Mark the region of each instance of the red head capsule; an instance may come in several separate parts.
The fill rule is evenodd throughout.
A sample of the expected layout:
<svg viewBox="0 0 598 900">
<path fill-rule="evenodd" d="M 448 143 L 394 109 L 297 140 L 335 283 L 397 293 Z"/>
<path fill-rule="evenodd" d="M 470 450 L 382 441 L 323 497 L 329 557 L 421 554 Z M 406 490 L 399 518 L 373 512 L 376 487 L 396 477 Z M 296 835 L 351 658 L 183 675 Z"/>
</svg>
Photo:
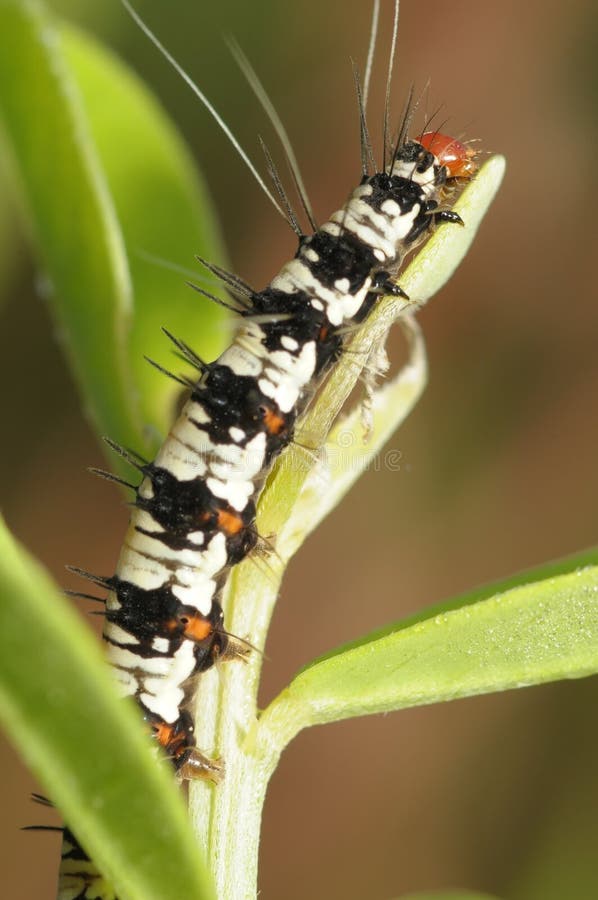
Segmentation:
<svg viewBox="0 0 598 900">
<path fill-rule="evenodd" d="M 476 152 L 456 139 L 438 132 L 434 131 L 425 133 L 416 138 L 420 144 L 436 156 L 440 164 L 445 165 L 449 178 L 471 178 L 478 168 L 475 162 Z"/>
</svg>

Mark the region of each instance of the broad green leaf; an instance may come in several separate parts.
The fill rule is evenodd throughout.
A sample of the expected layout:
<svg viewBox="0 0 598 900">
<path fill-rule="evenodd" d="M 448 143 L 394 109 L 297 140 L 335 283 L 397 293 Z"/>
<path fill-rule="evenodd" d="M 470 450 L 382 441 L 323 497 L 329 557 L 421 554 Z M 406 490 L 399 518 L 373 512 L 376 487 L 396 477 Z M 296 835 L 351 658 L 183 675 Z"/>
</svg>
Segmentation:
<svg viewBox="0 0 598 900">
<path fill-rule="evenodd" d="M 117 696 L 96 640 L 40 567 L 18 546 L 0 521 L 0 632 L 3 638 L 3 651 L 0 655 L 0 720 L 65 818 L 123 900 L 178 900 L 182 897 L 212 898 L 207 875 L 200 862 L 182 803 L 175 789 L 168 765 L 158 765 L 134 708 Z"/>
<path fill-rule="evenodd" d="M 168 346 L 158 329 L 161 323 L 173 329 L 207 353 L 213 352 L 217 343 L 212 325 L 221 314 L 207 302 L 200 304 L 182 284 L 185 277 L 146 262 L 139 253 L 157 254 L 178 265 L 191 265 L 195 251 L 214 259 L 220 253 L 205 192 L 195 176 L 187 154 L 163 112 L 138 81 L 114 56 L 74 31 L 65 28 L 63 36 L 51 16 L 36 0 L 0 0 L 0 114 L 17 164 L 59 334 L 82 392 L 87 413 L 98 431 L 143 451 L 157 441 L 148 437 L 147 426 L 164 430 L 178 389 L 143 363 L 143 352 L 168 362 Z"/>
<path fill-rule="evenodd" d="M 82 96 L 93 140 L 103 167 L 123 235 L 133 284 L 133 311 L 128 351 L 135 387 L 139 393 L 142 421 L 166 432 L 171 422 L 174 403 L 182 389 L 147 365 L 146 355 L 179 372 L 182 363 L 173 357 L 173 348 L 161 331 L 162 326 L 191 344 L 201 356 L 210 359 L 220 352 L 228 339 L 228 316 L 222 308 L 193 292 L 186 283 L 187 279 L 205 279 L 207 272 L 195 259 L 196 254 L 216 263 L 225 257 L 213 206 L 195 163 L 167 115 L 138 77 L 117 57 L 84 34 L 69 28 L 62 28 L 64 52 Z M 218 284 L 209 284 L 206 289 L 218 295 Z"/>
<path fill-rule="evenodd" d="M 598 565 L 589 565 L 537 582 L 526 583 L 479 599 L 479 592 L 448 603 L 409 621 L 397 624 L 337 650 L 306 667 L 265 711 L 261 725 L 270 739 L 283 745 L 303 727 L 360 715 L 388 711 L 547 682 L 561 678 L 578 678 L 598 672 Z"/>
</svg>

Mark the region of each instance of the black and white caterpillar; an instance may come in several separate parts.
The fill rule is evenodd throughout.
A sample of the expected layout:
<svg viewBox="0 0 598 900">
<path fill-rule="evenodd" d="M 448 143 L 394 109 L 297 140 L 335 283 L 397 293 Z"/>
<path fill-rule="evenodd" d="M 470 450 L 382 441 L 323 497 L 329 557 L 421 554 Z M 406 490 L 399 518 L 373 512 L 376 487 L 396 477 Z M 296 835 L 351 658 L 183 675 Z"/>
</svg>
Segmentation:
<svg viewBox="0 0 598 900">
<path fill-rule="evenodd" d="M 218 781 L 220 766 L 195 748 L 189 706 L 192 678 L 217 662 L 246 656 L 248 644 L 226 634 L 220 597 L 231 568 L 247 557 L 256 546 L 256 500 L 272 462 L 293 437 L 295 422 L 325 372 L 342 351 L 344 339 L 351 326 L 363 319 L 382 294 L 404 295 L 394 279 L 405 255 L 440 222 L 462 223 L 457 213 L 440 207 L 452 182 L 471 175 L 472 151 L 456 140 L 432 131 L 412 141 L 406 137 L 407 116 L 388 160 L 379 171 L 367 172 L 367 161 L 371 154 L 363 125 L 364 175 L 343 206 L 311 234 L 299 233 L 298 251 L 263 290 L 255 291 L 241 279 L 207 262 L 207 266 L 243 304 L 242 324 L 229 348 L 213 363 L 201 361 L 183 340 L 173 339 L 179 350 L 200 373 L 180 414 L 154 461 L 146 463 L 113 444 L 142 474 L 115 576 L 96 579 L 108 592 L 104 632 L 108 659 L 123 695 L 134 697 L 157 738 L 182 778 L 208 776 Z"/>
<path fill-rule="evenodd" d="M 385 170 L 366 176 L 340 210 L 312 234 L 301 236 L 297 252 L 264 289 L 255 293 L 225 274 L 226 281 L 242 293 L 252 306 L 231 345 L 213 364 L 201 363 L 181 341 L 178 345 L 202 372 L 154 462 L 145 465 L 129 457 L 143 475 L 115 576 L 103 582 L 109 591 L 104 632 L 110 662 L 123 694 L 134 696 L 181 776 L 190 777 L 203 771 L 217 775 L 215 765 L 195 750 L 187 707 L 189 679 L 220 661 L 245 655 L 246 647 L 224 631 L 220 595 L 229 571 L 252 551 L 256 543 L 255 521 L 256 499 L 273 460 L 292 439 L 294 426 L 308 395 L 342 349 L 347 327 L 362 319 L 381 294 L 402 293 L 392 279 L 407 252 L 438 222 L 461 222 L 456 213 L 438 208 L 451 171 L 426 145 L 443 137 L 427 134 L 418 141 L 402 140 Z"/>
<path fill-rule="evenodd" d="M 133 697 L 180 778 L 207 777 L 217 782 L 222 775 L 222 764 L 205 756 L 194 744 L 194 724 L 188 709 L 196 676 L 221 661 L 243 658 L 249 652 L 247 643 L 226 633 L 220 596 L 231 569 L 252 553 L 258 540 L 255 527 L 256 501 L 273 460 L 292 441 L 296 422 L 321 379 L 342 352 L 346 336 L 368 313 L 382 295 L 405 296 L 395 279 L 404 256 L 439 223 L 462 223 L 459 215 L 445 206 L 453 185 L 471 176 L 475 168 L 472 151 L 452 138 L 430 130 L 412 141 L 406 136 L 411 117 L 406 114 L 393 145 L 389 146 L 385 116 L 383 162 L 374 172 L 367 165 L 372 156 L 358 84 L 362 138 L 362 179 L 344 204 L 322 225 L 306 235 L 298 226 L 268 153 L 267 160 L 279 196 L 299 240 L 296 254 L 261 291 L 254 291 L 240 278 L 208 263 L 207 267 L 243 306 L 241 326 L 229 348 L 214 362 L 207 363 L 198 358 L 185 341 L 173 338 L 178 350 L 198 370 L 198 381 L 189 384 L 190 395 L 154 461 L 148 463 L 111 443 L 142 475 L 135 492 L 134 507 L 115 574 L 109 578 L 92 578 L 108 591 L 104 632 L 108 658 L 122 695 Z"/>
</svg>

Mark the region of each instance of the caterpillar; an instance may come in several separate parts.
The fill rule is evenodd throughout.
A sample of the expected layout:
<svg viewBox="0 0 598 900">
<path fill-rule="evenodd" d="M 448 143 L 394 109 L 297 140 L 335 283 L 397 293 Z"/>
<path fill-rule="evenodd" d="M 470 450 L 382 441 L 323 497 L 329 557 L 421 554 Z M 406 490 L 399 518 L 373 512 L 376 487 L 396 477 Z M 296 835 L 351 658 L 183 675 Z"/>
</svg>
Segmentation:
<svg viewBox="0 0 598 900">
<path fill-rule="evenodd" d="M 409 103 L 393 143 L 389 138 L 389 91 L 399 10 L 396 2 L 384 125 L 382 165 L 376 167 L 366 124 L 365 109 L 370 63 L 363 88 L 356 77 L 361 135 L 362 174 L 346 202 L 318 227 L 296 171 L 295 181 L 312 230 L 301 230 L 268 150 L 264 153 L 280 203 L 266 191 L 298 236 L 297 252 L 262 290 L 254 290 L 242 278 L 203 260 L 211 275 L 221 281 L 238 306 L 241 324 L 230 346 L 213 363 L 200 359 L 186 341 L 168 334 L 179 352 L 197 370 L 197 381 L 182 379 L 190 394 L 154 461 L 147 461 L 109 439 L 108 444 L 139 472 L 128 529 L 114 576 L 104 577 L 75 570 L 107 591 L 103 636 L 120 694 L 134 698 L 159 746 L 172 762 L 178 779 L 207 778 L 217 783 L 224 775 L 223 763 L 204 754 L 194 743 L 194 723 L 188 709 L 197 676 L 219 663 L 243 659 L 250 651 L 247 642 L 226 632 L 221 601 L 222 591 L 231 569 L 257 549 L 256 504 L 262 485 L 275 459 L 293 439 L 297 421 L 328 370 L 343 352 L 346 337 L 384 295 L 407 297 L 395 279 L 404 257 L 440 223 L 463 224 L 458 214 L 445 206 L 454 185 L 474 175 L 473 152 L 459 140 L 428 129 L 413 140 L 408 135 L 413 111 Z M 87 860 L 69 831 L 63 854 L 63 873 L 69 860 Z M 82 867 L 78 898 L 88 897 L 95 874 Z M 131 15 L 180 72 L 180 68 L 124 0 Z M 196 86 L 192 86 L 219 124 L 232 136 Z"/>
<path fill-rule="evenodd" d="M 438 141 L 440 136 L 429 134 L 417 141 L 401 140 L 387 168 L 364 179 L 344 205 L 313 233 L 301 237 L 296 255 L 262 291 L 250 291 L 223 272 L 222 277 L 248 300 L 250 307 L 230 347 L 212 364 L 200 362 L 183 342 L 176 343 L 200 371 L 200 377 L 154 462 L 146 464 L 127 456 L 143 475 L 115 576 L 100 582 L 109 591 L 104 632 L 109 660 L 123 694 L 135 696 L 155 734 L 183 778 L 203 773 L 218 778 L 218 767 L 193 747 L 192 722 L 185 708 L 189 679 L 221 660 L 243 658 L 247 648 L 225 632 L 220 597 L 227 573 L 256 547 L 255 501 L 273 460 L 292 439 L 295 424 L 308 395 L 342 349 L 344 331 L 363 317 L 381 294 L 402 293 L 391 277 L 403 257 L 436 223 L 461 221 L 455 212 L 438 209 L 442 193 L 451 177 L 445 163 L 425 146 Z M 467 162 L 457 153 L 456 169 Z M 454 140 L 442 137 L 456 153 Z"/>
</svg>

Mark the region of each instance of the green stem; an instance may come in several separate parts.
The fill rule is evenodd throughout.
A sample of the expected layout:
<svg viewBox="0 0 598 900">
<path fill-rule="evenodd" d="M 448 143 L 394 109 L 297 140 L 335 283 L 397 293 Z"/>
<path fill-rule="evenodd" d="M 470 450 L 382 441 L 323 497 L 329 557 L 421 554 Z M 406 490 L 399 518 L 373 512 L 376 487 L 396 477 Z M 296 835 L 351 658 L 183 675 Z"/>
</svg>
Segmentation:
<svg viewBox="0 0 598 900">
<path fill-rule="evenodd" d="M 196 708 L 201 710 L 198 744 L 203 747 L 207 731 L 213 735 L 213 745 L 217 747 L 226 761 L 226 775 L 222 783 L 216 787 L 205 784 L 191 785 L 190 806 L 195 829 L 210 860 L 218 898 L 252 898 L 256 897 L 258 847 L 262 809 L 267 784 L 277 760 L 262 752 L 257 754 L 257 693 L 262 661 L 261 653 L 253 653 L 247 663 L 224 665 L 208 679 L 201 681 Z M 232 633 L 251 636 L 263 646 L 283 571 L 281 563 L 265 575 L 258 562 L 246 561 L 233 573 L 229 588 L 228 619 Z M 215 694 L 216 709 L 207 710 Z M 213 712 L 211 723 L 205 712 Z"/>
</svg>

